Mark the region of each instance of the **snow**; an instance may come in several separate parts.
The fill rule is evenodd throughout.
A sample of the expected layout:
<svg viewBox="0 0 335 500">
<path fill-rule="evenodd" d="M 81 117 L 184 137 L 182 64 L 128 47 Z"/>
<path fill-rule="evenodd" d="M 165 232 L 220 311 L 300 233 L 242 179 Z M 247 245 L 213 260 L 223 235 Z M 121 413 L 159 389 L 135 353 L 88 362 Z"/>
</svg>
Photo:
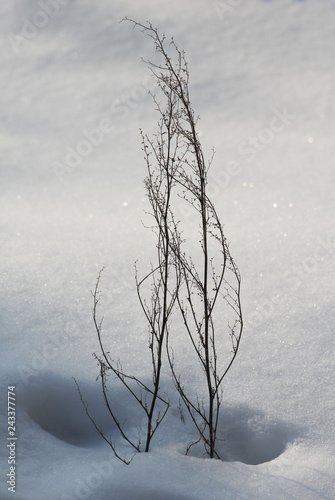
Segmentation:
<svg viewBox="0 0 335 500">
<path fill-rule="evenodd" d="M 1 461 L 0 498 L 6 500 L 14 496 L 7 489 L 7 386 L 16 385 L 17 417 L 17 478 L 15 498 L 19 500 L 130 499 L 162 500 L 335 499 L 334 386 L 334 234 L 333 157 L 335 7 L 333 0 L 281 0 L 152 2 L 43 0 L 14 0 L 0 5 L 1 106 L 0 110 L 1 242 L 0 334 L 1 338 Z M 206 153 L 216 150 L 211 176 L 212 197 L 224 223 L 231 250 L 242 276 L 245 328 L 239 354 L 226 379 L 220 427 L 222 461 L 203 459 L 202 448 L 195 448 L 187 458 L 184 450 L 196 435 L 190 421 L 182 422 L 169 371 L 165 369 L 162 386 L 170 395 L 171 408 L 152 443 L 151 453 L 136 455 L 128 467 L 117 460 L 85 415 L 72 377 L 76 378 L 97 420 L 122 452 L 129 454 L 103 404 L 93 352 L 99 352 L 91 316 L 93 287 L 99 270 L 104 266 L 101 309 L 107 348 L 139 377 L 150 380 L 146 327 L 134 291 L 134 261 L 144 273 L 154 253 L 153 235 L 142 226 L 146 204 L 142 180 L 145 175 L 138 128 L 154 133 L 157 119 L 147 91 L 155 88 L 139 58 L 155 58 L 151 40 L 121 21 L 125 15 L 140 21 L 149 20 L 184 48 L 189 62 L 192 104 L 201 117 L 199 128 Z M 136 433 L 146 424 L 138 410 L 112 378 L 109 391 L 129 431 Z M 175 349 L 184 363 L 183 378 L 199 391 L 180 333 Z M 59 175 L 60 163 L 69 170 Z"/>
</svg>

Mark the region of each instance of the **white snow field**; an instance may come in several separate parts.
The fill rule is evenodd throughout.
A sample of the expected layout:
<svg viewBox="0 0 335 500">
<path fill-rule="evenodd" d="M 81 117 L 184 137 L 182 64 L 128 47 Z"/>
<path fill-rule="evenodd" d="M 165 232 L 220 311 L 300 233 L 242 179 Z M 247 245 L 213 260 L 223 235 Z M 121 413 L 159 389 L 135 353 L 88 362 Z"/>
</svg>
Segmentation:
<svg viewBox="0 0 335 500">
<path fill-rule="evenodd" d="M 334 224 L 335 0 L 225 0 L 205 1 L 12 0 L 0 2 L 1 105 L 0 109 L 1 241 L 0 333 L 1 337 L 0 499 L 26 500 L 330 500 L 335 498 L 334 353 L 335 349 L 334 318 L 335 228 Z M 94 416 L 121 453 L 131 455 L 102 402 L 97 363 L 91 353 L 100 351 L 92 320 L 92 291 L 100 268 L 106 266 L 101 283 L 105 346 L 132 373 L 150 382 L 150 353 L 147 344 L 147 327 L 138 303 L 134 283 L 134 263 L 137 259 L 140 273 L 146 273 L 155 254 L 155 237 L 142 223 L 147 205 L 143 183 L 146 172 L 138 128 L 154 134 L 158 117 L 147 91 L 156 89 L 141 58 L 156 58 L 151 39 L 120 20 L 126 15 L 141 22 L 149 20 L 185 49 L 191 77 L 190 90 L 194 111 L 200 114 L 199 130 L 208 159 L 214 146 L 216 153 L 210 175 L 210 192 L 225 229 L 230 248 L 242 275 L 242 301 L 245 326 L 239 354 L 224 382 L 219 451 L 223 460 L 204 459 L 202 447 L 194 447 L 189 457 L 184 452 L 197 435 L 188 417 L 183 424 L 178 408 L 178 400 L 166 363 L 163 368 L 162 390 L 168 392 L 172 407 L 153 439 L 150 452 L 137 454 L 129 466 L 119 461 L 88 420 L 73 382 L 75 376 Z M 126 429 L 135 436 L 145 425 L 141 413 L 112 376 L 108 392 Z M 175 356 L 180 360 L 183 379 L 201 394 L 185 346 L 188 342 L 183 331 L 176 333 Z M 8 439 L 7 410 L 8 387 L 15 386 L 16 440 Z M 15 459 L 15 469 L 10 469 L 9 458 Z"/>
</svg>

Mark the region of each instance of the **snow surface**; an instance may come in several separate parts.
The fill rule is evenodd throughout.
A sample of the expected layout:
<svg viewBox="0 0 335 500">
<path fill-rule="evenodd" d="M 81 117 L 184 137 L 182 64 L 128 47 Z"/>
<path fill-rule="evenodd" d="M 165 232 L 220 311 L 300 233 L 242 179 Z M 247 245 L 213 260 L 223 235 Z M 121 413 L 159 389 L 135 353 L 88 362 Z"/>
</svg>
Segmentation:
<svg viewBox="0 0 335 500">
<path fill-rule="evenodd" d="M 13 0 L 0 5 L 1 106 L 0 110 L 1 254 L 0 324 L 1 328 L 1 459 L 0 498 L 24 500 L 160 500 L 335 499 L 334 463 L 334 266 L 335 242 L 334 219 L 334 88 L 335 4 L 333 0 L 163 1 Z M 190 422 L 182 423 L 168 370 L 161 384 L 170 394 L 171 410 L 155 436 L 150 453 L 137 455 L 128 467 L 118 461 L 85 416 L 72 377 L 76 377 L 96 418 L 122 451 L 127 452 L 102 403 L 93 351 L 99 351 L 91 319 L 91 292 L 99 270 L 106 265 L 102 283 L 105 332 L 110 351 L 141 378 L 150 377 L 146 326 L 137 302 L 134 287 L 134 261 L 138 258 L 140 270 L 146 270 L 154 250 L 152 234 L 141 225 L 146 204 L 142 180 L 145 174 L 138 129 L 154 133 L 157 118 L 146 90 L 154 88 L 140 59 L 154 57 L 151 40 L 119 20 L 126 15 L 142 22 L 148 19 L 176 40 L 190 63 L 192 104 L 199 114 L 203 145 L 209 157 L 212 145 L 216 151 L 211 177 L 212 196 L 224 223 L 230 247 L 242 275 L 245 328 L 240 352 L 225 382 L 220 435 L 225 439 L 220 445 L 223 461 L 203 459 L 200 448 L 185 458 L 184 451 L 195 435 Z M 7 491 L 7 386 L 15 384 L 17 396 L 17 474 L 16 495 Z M 55 165 L 64 164 L 70 148 L 79 148 L 86 135 L 109 117 L 114 127 L 61 176 Z M 145 424 L 120 387 L 111 380 L 110 392 L 128 429 L 134 433 Z M 182 333 L 175 350 L 184 363 L 183 378 L 199 390 L 185 352 Z"/>
</svg>

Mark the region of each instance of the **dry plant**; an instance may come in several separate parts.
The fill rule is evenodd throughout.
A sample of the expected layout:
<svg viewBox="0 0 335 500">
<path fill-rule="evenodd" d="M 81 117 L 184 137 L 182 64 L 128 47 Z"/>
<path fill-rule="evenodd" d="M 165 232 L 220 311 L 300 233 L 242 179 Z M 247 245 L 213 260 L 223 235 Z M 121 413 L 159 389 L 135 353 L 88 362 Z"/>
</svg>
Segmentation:
<svg viewBox="0 0 335 500">
<path fill-rule="evenodd" d="M 120 361 L 113 360 L 105 348 L 102 336 L 102 320 L 98 319 L 97 309 L 100 297 L 100 272 L 93 293 L 93 319 L 102 355 L 95 356 L 99 363 L 103 394 L 106 406 L 122 436 L 135 452 L 148 451 L 153 437 L 170 407 L 167 395 L 162 396 L 160 387 L 163 361 L 165 352 L 175 386 L 197 430 L 198 438 L 188 446 L 187 452 L 197 442 L 202 441 L 209 458 L 219 458 L 217 450 L 219 416 L 222 400 L 222 383 L 236 356 L 239 347 L 243 326 L 240 296 L 240 274 L 231 255 L 219 217 L 207 193 L 208 173 L 213 157 L 206 164 L 196 128 L 198 122 L 191 105 L 189 93 L 189 72 L 184 52 L 179 49 L 173 39 L 169 42 L 149 22 L 142 24 L 130 19 L 125 19 L 151 37 L 161 62 L 146 61 L 158 84 L 159 96 L 152 95 L 159 117 L 157 133 L 151 138 L 141 131 L 142 147 L 147 168 L 145 187 L 150 206 L 151 228 L 156 237 L 156 261 L 144 277 L 140 279 L 136 268 L 136 287 L 139 301 L 148 324 L 152 379 L 150 387 L 138 378 L 123 371 Z M 140 438 L 135 441 L 130 438 L 117 416 L 117 410 L 113 408 L 108 397 L 107 380 L 109 374 L 113 374 L 138 403 L 147 418 L 147 429 L 143 451 Z M 178 353 L 173 348 L 174 334 L 185 331 L 195 356 L 194 370 L 200 367 L 201 387 L 197 390 L 186 388 L 178 367 Z M 111 446 L 116 456 L 126 463 L 130 461 L 118 453 L 113 442 L 106 437 L 90 413 L 78 387 L 86 412 L 100 434 Z M 194 218 L 198 220 L 196 225 L 200 237 L 194 245 L 186 236 L 192 234 Z M 185 203 L 188 207 L 188 218 L 179 216 Z"/>
</svg>

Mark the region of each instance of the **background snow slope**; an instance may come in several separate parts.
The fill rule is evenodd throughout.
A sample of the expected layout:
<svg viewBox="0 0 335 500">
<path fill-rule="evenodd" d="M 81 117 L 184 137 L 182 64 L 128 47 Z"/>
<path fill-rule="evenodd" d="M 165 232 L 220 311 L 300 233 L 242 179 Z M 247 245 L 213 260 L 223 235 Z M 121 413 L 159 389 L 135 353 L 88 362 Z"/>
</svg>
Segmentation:
<svg viewBox="0 0 335 500">
<path fill-rule="evenodd" d="M 331 0 L 251 0 L 247 2 L 186 0 L 165 2 L 13 0 L 0 3 L 1 105 L 0 109 L 1 249 L 0 323 L 1 327 L 1 499 L 7 499 L 6 399 L 7 385 L 16 385 L 18 408 L 18 500 L 129 499 L 334 499 L 334 252 L 334 83 L 335 3 Z M 115 459 L 85 416 L 71 377 L 76 377 L 99 422 L 124 449 L 101 402 L 96 364 L 90 353 L 99 350 L 91 321 L 92 290 L 99 270 L 106 265 L 102 283 L 105 333 L 111 352 L 140 377 L 149 377 L 145 325 L 134 294 L 134 260 L 145 273 L 154 249 L 152 236 L 141 224 L 146 206 L 142 181 L 145 175 L 138 129 L 153 133 L 157 118 L 146 92 L 152 84 L 140 59 L 154 57 L 151 40 L 120 20 L 126 15 L 142 22 L 148 19 L 184 48 L 189 62 L 193 107 L 200 115 L 203 146 L 209 157 L 212 145 L 216 151 L 211 177 L 212 195 L 225 226 L 231 250 L 242 273 L 245 329 L 240 353 L 225 382 L 221 429 L 223 462 L 204 460 L 199 449 L 190 458 L 183 455 L 194 434 L 191 423 L 182 424 L 168 371 L 162 383 L 170 393 L 172 408 L 153 442 L 151 454 L 138 454 L 128 468 Z M 107 117 L 115 127 L 80 157 L 72 160 L 72 168 L 61 176 L 56 168 Z M 112 382 L 111 393 L 127 426 L 136 432 L 144 423 L 119 387 Z M 183 378 L 192 383 L 192 368 L 187 362 L 181 337 L 178 356 L 185 361 Z M 229 161 L 238 162 L 236 175 L 229 174 Z M 279 130 L 275 115 L 288 115 Z M 251 137 L 259 138 L 255 146 L 248 145 Z"/>
</svg>

